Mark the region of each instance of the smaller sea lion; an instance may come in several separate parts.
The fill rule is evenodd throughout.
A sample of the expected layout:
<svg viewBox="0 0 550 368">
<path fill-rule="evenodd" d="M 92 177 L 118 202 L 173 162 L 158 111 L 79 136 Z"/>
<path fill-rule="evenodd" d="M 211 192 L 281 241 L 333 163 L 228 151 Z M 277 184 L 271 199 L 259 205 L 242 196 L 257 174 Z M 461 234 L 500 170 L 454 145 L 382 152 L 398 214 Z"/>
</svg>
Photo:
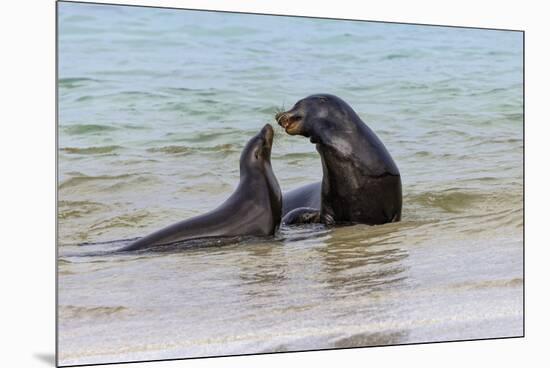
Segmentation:
<svg viewBox="0 0 550 368">
<path fill-rule="evenodd" d="M 260 132 L 251 139 L 244 148 L 240 157 L 240 181 L 234 193 L 220 206 L 208 213 L 189 219 L 178 222 L 137 240 L 119 251 L 131 251 L 169 245 L 197 239 L 228 238 L 246 236 L 266 236 L 273 235 L 281 222 L 282 198 L 280 187 L 272 169 L 270 160 L 274 133 L 271 125 L 266 124 Z"/>
</svg>

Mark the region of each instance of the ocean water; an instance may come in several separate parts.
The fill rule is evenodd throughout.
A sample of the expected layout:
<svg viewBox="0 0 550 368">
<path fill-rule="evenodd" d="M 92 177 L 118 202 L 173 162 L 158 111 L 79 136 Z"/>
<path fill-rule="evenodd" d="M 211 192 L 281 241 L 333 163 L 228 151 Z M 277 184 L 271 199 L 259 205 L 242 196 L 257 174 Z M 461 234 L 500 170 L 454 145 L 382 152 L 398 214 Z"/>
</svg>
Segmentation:
<svg viewBox="0 0 550 368">
<path fill-rule="evenodd" d="M 523 335 L 523 34 L 515 32 L 126 7 L 59 3 L 58 138 L 58 340 L 61 365 L 378 345 L 515 336 Z M 400 223 L 375 226 L 281 228 L 274 238 L 249 240 L 227 246 L 158 253 L 110 255 L 128 239 L 139 237 L 166 225 L 208 211 L 224 201 L 238 183 L 240 150 L 266 122 L 277 128 L 271 161 L 283 192 L 322 178 L 320 157 L 306 138 L 288 136 L 274 123 L 274 113 L 308 95 L 322 92 L 335 94 L 347 101 L 382 140 L 400 168 L 403 184 L 403 217 Z"/>
</svg>

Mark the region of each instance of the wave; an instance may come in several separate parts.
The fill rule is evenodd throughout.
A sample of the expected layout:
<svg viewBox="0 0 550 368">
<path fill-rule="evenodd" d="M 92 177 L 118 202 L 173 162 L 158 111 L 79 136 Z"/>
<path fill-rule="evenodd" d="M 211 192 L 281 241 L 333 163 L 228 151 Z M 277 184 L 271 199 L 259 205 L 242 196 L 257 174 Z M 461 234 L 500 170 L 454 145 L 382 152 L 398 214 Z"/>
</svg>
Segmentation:
<svg viewBox="0 0 550 368">
<path fill-rule="evenodd" d="M 59 313 L 62 318 L 88 318 L 109 317 L 114 315 L 118 315 L 129 311 L 129 309 L 123 306 L 108 306 L 86 307 L 70 305 L 62 306 L 62 304 L 59 308 Z"/>
<path fill-rule="evenodd" d="M 433 192 L 427 192 L 419 194 L 406 196 L 403 202 L 415 203 L 423 206 L 439 208 L 447 212 L 453 212 L 455 213 L 470 207 L 477 202 L 485 199 L 485 195 L 477 193 L 464 192 L 451 190 L 445 190 L 447 191 Z"/>
<path fill-rule="evenodd" d="M 97 146 L 77 148 L 78 147 L 66 147 L 60 148 L 60 152 L 61 151 L 71 154 L 100 154 L 111 153 L 119 149 L 124 148 L 115 144 L 110 146 Z"/>
<path fill-rule="evenodd" d="M 313 151 L 314 152 L 293 152 L 282 154 L 273 154 L 272 156 L 277 158 L 280 159 L 288 160 L 311 159 L 311 158 L 315 159 L 319 157 L 319 155 L 317 152 Z"/>
<path fill-rule="evenodd" d="M 74 101 L 81 102 L 99 99 L 107 99 L 111 100 L 117 98 L 121 98 L 128 97 L 134 99 L 142 97 L 146 99 L 156 99 L 165 98 L 167 95 L 156 93 L 147 92 L 139 91 L 122 91 L 122 92 L 106 94 L 96 95 L 84 95 L 79 97 Z"/>
<path fill-rule="evenodd" d="M 484 140 L 481 142 L 474 143 L 470 145 L 470 147 L 483 146 L 488 145 L 486 144 L 496 145 L 500 145 L 502 150 L 504 151 L 510 149 L 509 145 L 511 144 L 515 144 L 519 143 L 523 144 L 524 142 L 525 141 L 521 138 L 493 138 L 490 140 Z"/>
<path fill-rule="evenodd" d="M 75 77 L 71 78 L 62 78 L 58 79 L 58 86 L 61 88 L 66 88 L 70 89 L 80 87 L 87 84 L 91 82 L 100 82 L 100 80 L 91 78 L 78 77 Z"/>
<path fill-rule="evenodd" d="M 221 138 L 225 141 L 230 141 L 234 139 L 246 142 L 249 138 L 258 133 L 258 130 L 255 129 L 251 130 L 241 130 L 233 128 L 224 128 L 216 131 L 212 131 L 200 132 L 188 137 L 184 138 L 185 141 L 198 143 L 202 143 L 216 140 Z"/>
<path fill-rule="evenodd" d="M 98 202 L 86 201 L 77 201 L 61 200 L 58 204 L 58 218 L 61 219 L 77 218 L 86 216 L 92 213 L 101 212 L 107 209 L 109 207 L 106 205 Z"/>
<path fill-rule="evenodd" d="M 106 125 L 96 124 L 77 124 L 73 125 L 62 127 L 63 132 L 70 135 L 78 135 L 94 133 L 99 133 L 108 132 L 118 129 L 115 127 Z"/>
<path fill-rule="evenodd" d="M 522 192 L 502 192 L 475 192 L 464 191 L 459 188 L 451 188 L 444 190 L 418 193 L 405 195 L 403 201 L 405 204 L 419 205 L 423 207 L 428 207 L 437 208 L 446 212 L 454 213 L 458 213 L 473 209 L 482 210 L 488 214 L 498 214 L 502 211 L 514 211 L 518 209 L 510 205 L 521 205 L 522 196 Z M 492 181 L 494 178 L 480 178 L 484 180 Z"/>
<path fill-rule="evenodd" d="M 139 228 L 140 224 L 152 217 L 152 213 L 146 210 L 140 210 L 132 213 L 124 214 L 116 216 L 106 219 L 98 221 L 91 225 L 89 228 L 90 231 L 94 231 L 105 230 L 115 228 L 127 228 L 134 229 Z M 124 241 L 127 239 L 117 240 L 120 241 Z"/>
<path fill-rule="evenodd" d="M 399 53 L 395 53 L 393 54 L 389 54 L 383 57 L 382 56 L 382 60 L 386 60 L 403 59 L 409 58 L 412 56 L 410 55 Z"/>
<path fill-rule="evenodd" d="M 524 117 L 523 113 L 507 113 L 509 114 L 504 114 L 504 115 L 508 120 L 515 121 L 521 121 L 525 118 Z"/>
<path fill-rule="evenodd" d="M 415 156 L 420 157 L 424 157 L 433 156 L 433 153 L 428 151 L 418 151 L 414 153 Z"/>
<path fill-rule="evenodd" d="M 442 129 L 435 130 L 431 130 L 424 133 L 423 135 L 427 137 L 446 137 L 450 135 L 452 135 L 458 137 L 464 137 L 471 138 L 472 134 L 468 131 L 459 130 L 455 128 L 448 128 L 450 129 L 440 130 Z"/>
<path fill-rule="evenodd" d="M 496 288 L 519 287 L 523 286 L 524 278 L 514 278 L 510 279 L 489 280 L 479 281 L 471 281 L 452 284 L 448 285 L 448 288 L 453 289 L 465 290 L 474 289 Z"/>
<path fill-rule="evenodd" d="M 199 152 L 216 152 L 225 153 L 240 152 L 241 147 L 235 144 L 227 143 L 229 144 L 222 144 L 210 147 L 193 147 L 181 145 L 172 145 L 157 147 L 148 148 L 146 151 L 152 153 L 180 154 L 189 154 Z"/>
<path fill-rule="evenodd" d="M 192 147 L 182 146 L 171 145 L 169 146 L 157 147 L 149 148 L 145 151 L 152 153 L 158 153 L 177 154 L 183 153 L 185 154 L 189 153 L 192 151 Z"/>
<path fill-rule="evenodd" d="M 88 182 L 101 181 L 117 181 L 125 179 L 132 178 L 140 177 L 140 174 L 132 174 L 110 175 L 104 175 L 90 176 L 83 174 L 78 173 L 74 173 L 74 176 L 67 179 L 60 183 L 58 187 L 60 189 L 64 189 L 70 187 L 77 186 L 84 183 Z"/>
<path fill-rule="evenodd" d="M 437 222 L 434 226 L 439 226 L 462 233 L 467 236 L 493 229 L 502 229 L 502 231 L 517 231 L 514 229 L 523 229 L 523 205 L 521 192 L 464 192 L 457 188 L 443 191 L 422 193 L 404 196 L 403 202 L 404 206 L 403 217 L 407 220 L 419 218 L 430 219 Z"/>
</svg>

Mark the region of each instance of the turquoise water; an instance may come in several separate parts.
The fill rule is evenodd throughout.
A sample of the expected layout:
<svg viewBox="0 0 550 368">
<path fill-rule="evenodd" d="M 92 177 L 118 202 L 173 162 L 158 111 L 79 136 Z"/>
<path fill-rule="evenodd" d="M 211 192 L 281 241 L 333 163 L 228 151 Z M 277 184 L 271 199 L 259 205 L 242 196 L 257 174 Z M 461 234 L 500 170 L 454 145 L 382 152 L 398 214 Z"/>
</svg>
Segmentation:
<svg viewBox="0 0 550 368">
<path fill-rule="evenodd" d="M 58 153 L 59 343 L 61 364 L 99 363 L 115 360 L 153 359 L 373 345 L 522 335 L 523 317 L 523 144 L 522 33 L 513 32 L 143 8 L 59 3 L 59 149 Z M 124 242 L 100 243 L 138 237 L 176 221 L 209 211 L 228 197 L 238 183 L 238 159 L 244 144 L 281 108 L 290 108 L 299 98 L 322 92 L 335 94 L 347 101 L 384 142 L 402 173 L 404 201 L 402 223 L 327 229 L 321 227 L 283 228 L 273 239 L 253 240 L 224 247 L 165 254 L 82 256 L 87 253 L 118 248 Z M 304 138 L 287 136 L 278 126 L 271 161 L 283 191 L 321 179 L 321 162 L 312 144 Z"/>
</svg>

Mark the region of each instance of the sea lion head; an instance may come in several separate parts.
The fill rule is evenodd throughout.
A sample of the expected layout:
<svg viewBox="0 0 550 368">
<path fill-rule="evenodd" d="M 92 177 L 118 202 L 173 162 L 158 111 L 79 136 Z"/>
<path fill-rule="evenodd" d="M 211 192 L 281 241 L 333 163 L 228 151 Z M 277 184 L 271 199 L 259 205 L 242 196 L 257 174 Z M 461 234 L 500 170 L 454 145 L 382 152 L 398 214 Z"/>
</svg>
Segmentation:
<svg viewBox="0 0 550 368">
<path fill-rule="evenodd" d="M 355 113 L 348 104 L 338 97 L 330 94 L 315 94 L 300 100 L 288 111 L 277 113 L 275 118 L 279 125 L 285 129 L 286 133 L 293 135 L 301 135 L 310 138 L 312 143 L 323 143 L 323 140 L 338 135 L 338 132 L 348 132 L 352 130 L 353 126 L 345 123 L 357 118 Z"/>
<path fill-rule="evenodd" d="M 266 193 L 262 188 L 267 188 L 267 194 L 269 198 L 270 207 L 274 229 L 278 227 L 281 219 L 282 203 L 282 194 L 277 179 L 274 174 L 270 162 L 274 131 L 270 124 L 266 124 L 259 133 L 252 137 L 246 145 L 241 154 L 240 161 L 240 171 L 241 181 L 246 181 L 249 185 L 245 186 L 248 195 L 260 196 Z M 262 205 L 261 199 L 256 205 Z"/>
<path fill-rule="evenodd" d="M 261 130 L 261 131 L 249 140 L 242 152 L 240 160 L 241 171 L 244 169 L 264 169 L 268 164 L 270 167 L 270 162 L 271 152 L 274 134 L 273 128 L 270 124 L 266 124 Z"/>
</svg>

